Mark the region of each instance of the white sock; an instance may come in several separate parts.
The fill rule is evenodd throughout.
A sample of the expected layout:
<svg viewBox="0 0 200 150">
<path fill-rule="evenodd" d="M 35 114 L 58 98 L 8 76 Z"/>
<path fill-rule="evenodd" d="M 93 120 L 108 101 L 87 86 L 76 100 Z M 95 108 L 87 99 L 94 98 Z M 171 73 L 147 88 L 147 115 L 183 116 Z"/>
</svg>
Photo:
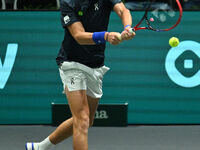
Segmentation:
<svg viewBox="0 0 200 150">
<path fill-rule="evenodd" d="M 39 145 L 39 150 L 50 150 L 51 147 L 56 146 L 52 143 L 51 142 L 49 139 L 49 137 L 47 137 L 47 138 L 42 141 L 43 142 L 38 143 Z"/>
</svg>

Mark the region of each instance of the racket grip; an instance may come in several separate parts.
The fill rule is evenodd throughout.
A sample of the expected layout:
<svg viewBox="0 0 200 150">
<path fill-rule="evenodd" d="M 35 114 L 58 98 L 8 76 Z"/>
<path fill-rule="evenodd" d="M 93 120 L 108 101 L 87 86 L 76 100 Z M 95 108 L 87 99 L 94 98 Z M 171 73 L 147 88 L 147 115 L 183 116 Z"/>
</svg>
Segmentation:
<svg viewBox="0 0 200 150">
<path fill-rule="evenodd" d="M 131 27 L 129 30 L 130 33 L 133 33 L 134 31 L 133 27 L 132 29 Z"/>
</svg>

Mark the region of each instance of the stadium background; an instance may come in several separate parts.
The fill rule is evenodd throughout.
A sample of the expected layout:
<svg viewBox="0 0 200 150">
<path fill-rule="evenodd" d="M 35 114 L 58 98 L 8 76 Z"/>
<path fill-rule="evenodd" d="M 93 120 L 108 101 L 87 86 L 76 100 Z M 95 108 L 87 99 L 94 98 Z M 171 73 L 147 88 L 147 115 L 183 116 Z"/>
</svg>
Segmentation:
<svg viewBox="0 0 200 150">
<path fill-rule="evenodd" d="M 106 63 L 111 69 L 106 75 L 104 79 L 104 95 L 100 103 L 128 103 L 128 124 L 195 124 L 200 123 L 200 101 L 199 86 L 192 88 L 184 88 L 177 85 L 170 80 L 165 70 L 165 58 L 170 48 L 168 44 L 168 40 L 171 36 L 175 36 L 179 37 L 181 41 L 190 40 L 199 42 L 199 38 L 200 32 L 199 28 L 200 20 L 200 15 L 199 11 L 185 11 L 183 19 L 180 25 L 175 29 L 169 32 L 158 33 L 142 31 L 137 32 L 137 36 L 134 40 L 125 42 L 118 46 L 114 46 L 107 44 L 106 57 Z M 18 43 L 18 49 L 15 62 L 10 76 L 4 88 L 0 90 L 0 124 L 51 124 L 51 103 L 66 103 L 65 97 L 62 93 L 62 86 L 55 61 L 56 56 L 63 38 L 64 34 L 60 24 L 60 15 L 58 11 L 40 11 L 26 12 L 22 11 L 10 12 L 0 12 L 0 56 L 2 64 L 4 63 L 7 45 L 11 43 Z M 109 31 L 121 31 L 123 28 L 119 18 L 112 12 L 110 20 Z M 134 22 L 137 22 L 143 12 L 137 11 L 133 13 Z M 199 62 L 199 58 L 196 58 L 195 62 Z M 200 69 L 198 63 L 196 69 Z M 181 70 L 187 74 L 187 70 Z"/>
</svg>

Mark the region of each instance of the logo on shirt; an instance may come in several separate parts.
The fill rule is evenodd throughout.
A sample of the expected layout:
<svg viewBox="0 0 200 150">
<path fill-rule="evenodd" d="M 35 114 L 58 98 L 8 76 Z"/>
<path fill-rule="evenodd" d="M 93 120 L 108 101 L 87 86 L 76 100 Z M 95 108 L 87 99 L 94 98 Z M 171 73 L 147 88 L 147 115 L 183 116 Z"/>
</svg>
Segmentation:
<svg viewBox="0 0 200 150">
<path fill-rule="evenodd" d="M 64 17 L 64 22 L 66 25 L 69 21 L 70 23 L 70 17 L 68 15 Z"/>
<path fill-rule="evenodd" d="M 74 79 L 75 80 L 72 76 L 71 81 L 71 85 L 75 84 L 74 83 Z"/>
<path fill-rule="evenodd" d="M 99 4 L 97 3 L 94 4 L 95 11 L 98 11 L 99 9 Z"/>
</svg>

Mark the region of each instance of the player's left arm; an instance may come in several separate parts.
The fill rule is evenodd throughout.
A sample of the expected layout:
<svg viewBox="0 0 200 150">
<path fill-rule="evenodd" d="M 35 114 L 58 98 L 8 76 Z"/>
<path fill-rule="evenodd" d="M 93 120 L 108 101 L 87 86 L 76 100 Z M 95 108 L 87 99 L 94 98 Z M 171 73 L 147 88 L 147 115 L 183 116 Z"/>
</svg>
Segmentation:
<svg viewBox="0 0 200 150">
<path fill-rule="evenodd" d="M 120 3 L 115 4 L 113 9 L 116 13 L 121 19 L 122 21 L 123 26 L 124 24 L 124 30 L 121 34 L 122 39 L 124 40 L 128 40 L 132 39 L 135 35 L 135 32 L 131 33 L 129 31 L 130 27 L 131 29 L 132 23 L 132 17 L 129 10 L 125 7 L 125 6 L 122 2 Z"/>
</svg>

